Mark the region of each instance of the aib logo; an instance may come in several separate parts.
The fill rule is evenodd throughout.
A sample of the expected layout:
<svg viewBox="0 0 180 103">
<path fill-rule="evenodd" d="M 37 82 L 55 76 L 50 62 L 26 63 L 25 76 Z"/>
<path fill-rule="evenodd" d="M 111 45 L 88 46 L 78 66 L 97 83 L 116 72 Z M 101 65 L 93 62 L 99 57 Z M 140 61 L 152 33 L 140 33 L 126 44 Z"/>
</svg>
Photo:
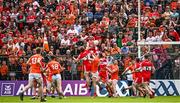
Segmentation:
<svg viewBox="0 0 180 103">
<path fill-rule="evenodd" d="M 14 90 L 15 84 L 13 83 L 2 83 L 1 90 L 1 96 L 13 96 L 14 94 Z"/>
</svg>

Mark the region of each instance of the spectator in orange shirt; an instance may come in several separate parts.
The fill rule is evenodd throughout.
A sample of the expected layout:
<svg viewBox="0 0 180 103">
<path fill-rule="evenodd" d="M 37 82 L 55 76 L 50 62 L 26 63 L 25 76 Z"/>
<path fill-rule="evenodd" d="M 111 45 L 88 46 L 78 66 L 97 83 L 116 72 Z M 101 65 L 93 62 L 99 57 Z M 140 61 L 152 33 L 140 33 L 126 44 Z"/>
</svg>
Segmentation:
<svg viewBox="0 0 180 103">
<path fill-rule="evenodd" d="M 0 68 L 1 80 L 7 80 L 8 78 L 7 79 L 8 73 L 8 67 L 6 63 L 6 61 L 2 61 L 2 66 Z"/>
<path fill-rule="evenodd" d="M 119 47 L 118 47 L 116 43 L 114 43 L 113 46 L 113 48 L 111 48 L 111 55 L 115 55 L 120 53 L 121 52 Z"/>
</svg>

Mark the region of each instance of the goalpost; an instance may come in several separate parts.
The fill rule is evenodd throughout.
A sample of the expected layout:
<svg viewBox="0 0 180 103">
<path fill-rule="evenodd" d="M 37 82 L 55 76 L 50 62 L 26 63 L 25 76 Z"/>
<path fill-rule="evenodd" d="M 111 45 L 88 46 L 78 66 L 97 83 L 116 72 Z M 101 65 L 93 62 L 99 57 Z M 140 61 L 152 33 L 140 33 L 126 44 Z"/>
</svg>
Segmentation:
<svg viewBox="0 0 180 103">
<path fill-rule="evenodd" d="M 161 42 L 137 42 L 138 48 L 138 58 L 141 58 L 145 55 L 140 55 L 142 54 L 141 51 L 141 47 L 144 46 L 148 46 L 148 52 L 145 54 L 150 53 L 150 46 L 161 45 L 180 45 L 180 41 L 164 42 L 163 41 Z"/>
<path fill-rule="evenodd" d="M 176 45 L 180 45 L 180 41 L 165 42 L 161 41 L 163 42 L 140 42 L 141 41 L 141 22 L 140 24 L 141 20 L 141 0 L 138 0 L 138 41 L 139 41 L 138 43 L 137 41 L 138 47 L 138 58 L 142 58 L 144 56 L 140 55 L 142 54 L 141 51 L 141 46 L 149 46 L 149 48 L 149 50 L 151 45 L 169 45 L 167 44 Z M 149 51 L 148 49 L 148 54 L 150 51 L 150 50 Z"/>
</svg>

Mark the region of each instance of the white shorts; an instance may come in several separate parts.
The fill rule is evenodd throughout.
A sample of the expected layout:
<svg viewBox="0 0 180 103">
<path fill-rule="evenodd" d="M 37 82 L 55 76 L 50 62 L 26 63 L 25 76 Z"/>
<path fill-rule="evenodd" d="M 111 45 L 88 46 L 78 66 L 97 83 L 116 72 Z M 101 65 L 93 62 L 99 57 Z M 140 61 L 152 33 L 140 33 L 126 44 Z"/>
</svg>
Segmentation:
<svg viewBox="0 0 180 103">
<path fill-rule="evenodd" d="M 109 82 L 113 83 L 117 83 L 118 81 L 119 80 L 113 79 L 114 80 L 110 79 Z"/>
<path fill-rule="evenodd" d="M 51 91 L 52 83 L 53 82 L 47 81 L 47 90 Z"/>
<path fill-rule="evenodd" d="M 94 73 L 92 73 L 92 77 L 97 78 L 99 77 L 99 75 L 98 71 Z"/>
<path fill-rule="evenodd" d="M 30 73 L 29 76 L 29 80 L 33 80 L 36 79 L 34 80 L 42 79 L 42 75 L 38 73 Z"/>
<path fill-rule="evenodd" d="M 52 80 L 55 81 L 60 79 L 61 81 L 61 75 L 60 74 L 56 74 L 52 76 Z"/>
</svg>

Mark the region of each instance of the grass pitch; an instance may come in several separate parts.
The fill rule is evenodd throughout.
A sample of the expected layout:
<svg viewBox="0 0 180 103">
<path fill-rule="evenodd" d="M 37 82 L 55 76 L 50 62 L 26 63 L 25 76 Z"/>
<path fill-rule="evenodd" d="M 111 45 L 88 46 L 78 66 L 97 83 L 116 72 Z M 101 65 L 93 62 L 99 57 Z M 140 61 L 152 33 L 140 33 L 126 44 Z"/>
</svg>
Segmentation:
<svg viewBox="0 0 180 103">
<path fill-rule="evenodd" d="M 47 98 L 47 102 L 45 103 L 180 103 L 180 96 L 159 96 L 152 99 L 147 98 L 133 97 L 121 97 L 115 98 L 99 97 L 95 98 L 89 97 L 85 97 L 75 96 L 73 97 L 69 97 L 61 99 L 58 99 L 58 97 L 54 98 L 49 97 Z M 25 96 L 23 102 L 21 102 L 18 96 L 8 97 L 10 96 L 6 96 L 4 97 L 0 97 L 0 103 L 39 103 L 39 99 L 33 100 L 31 100 L 29 96 Z"/>
</svg>

